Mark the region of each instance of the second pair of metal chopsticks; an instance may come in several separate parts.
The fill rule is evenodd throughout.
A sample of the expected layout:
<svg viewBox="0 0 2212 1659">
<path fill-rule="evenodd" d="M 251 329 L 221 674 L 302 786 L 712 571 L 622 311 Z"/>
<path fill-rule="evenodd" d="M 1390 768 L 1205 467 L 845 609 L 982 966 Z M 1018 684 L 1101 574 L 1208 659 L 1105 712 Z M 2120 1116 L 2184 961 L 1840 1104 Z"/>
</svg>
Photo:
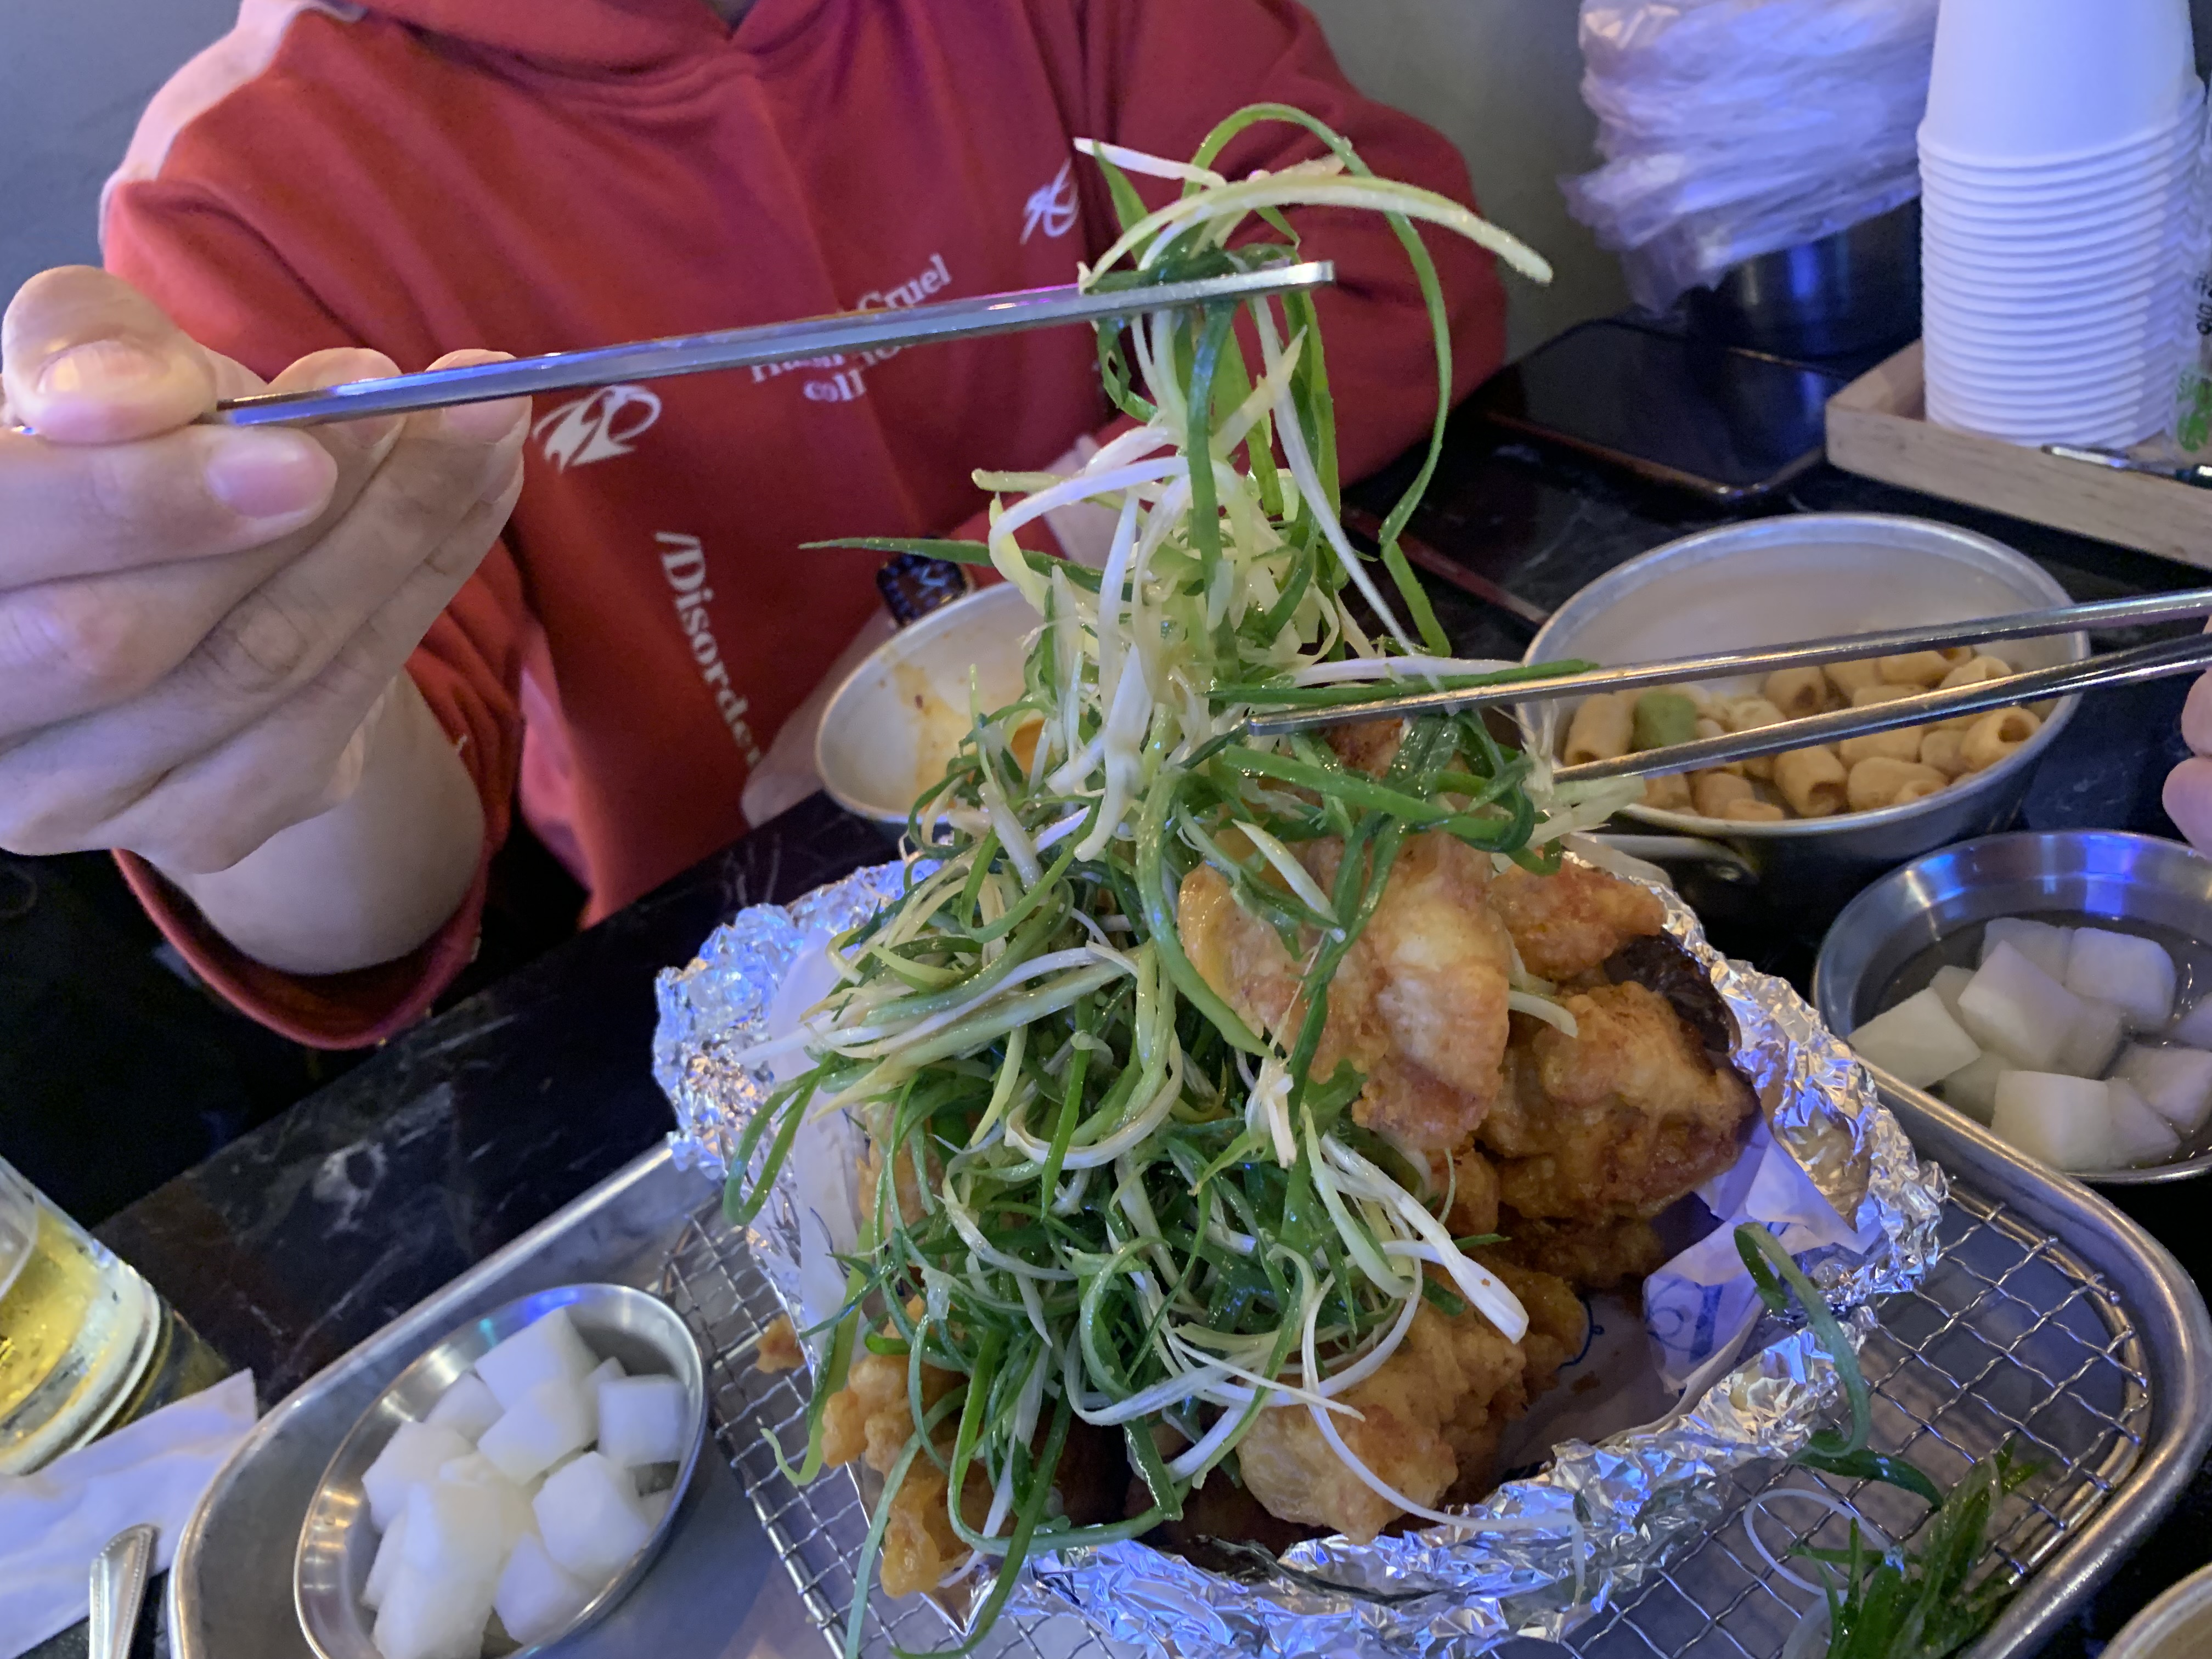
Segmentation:
<svg viewBox="0 0 2212 1659">
<path fill-rule="evenodd" d="M 860 312 L 360 381 L 309 391 L 257 395 L 219 403 L 205 420 L 228 425 L 297 425 L 392 415 L 544 392 L 660 379 L 719 369 L 795 362 L 830 356 L 1019 331 L 1049 325 L 1115 319 L 1171 308 L 1316 289 L 1334 283 L 1334 264 L 1316 261 L 1217 277 L 1092 291 L 1069 285 Z"/>
<path fill-rule="evenodd" d="M 1246 727 L 1255 736 L 1505 704 L 1523 704 L 1918 652 L 1989 641 L 2154 623 L 2212 615 L 2212 587 L 2107 601 L 1693 656 L 1476 688 L 1426 690 L 1360 703 L 1253 714 Z"/>
<path fill-rule="evenodd" d="M 2212 667 L 2212 635 L 2193 635 L 1960 687 L 1795 720 L 1735 733 L 1559 769 L 1553 775 L 1555 783 L 1587 782 L 1622 776 L 1693 772 L 1753 757 L 1830 744 L 1853 738 L 2088 691 L 2136 684 Z"/>
</svg>

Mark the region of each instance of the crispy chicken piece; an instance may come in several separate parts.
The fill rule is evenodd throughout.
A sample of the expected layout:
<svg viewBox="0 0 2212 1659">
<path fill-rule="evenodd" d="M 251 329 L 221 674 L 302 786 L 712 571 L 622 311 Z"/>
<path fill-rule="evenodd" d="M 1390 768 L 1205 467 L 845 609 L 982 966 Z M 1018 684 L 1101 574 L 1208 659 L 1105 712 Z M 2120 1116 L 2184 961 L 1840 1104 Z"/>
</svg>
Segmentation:
<svg viewBox="0 0 2212 1659">
<path fill-rule="evenodd" d="M 1380 1480 L 1427 1508 L 1449 1494 L 1457 1502 L 1487 1491 L 1502 1430 L 1582 1347 L 1586 1323 L 1582 1305 L 1563 1282 L 1507 1265 L 1498 1269 L 1530 1312 L 1530 1330 L 1522 1343 L 1510 1342 L 1473 1309 L 1452 1318 L 1425 1304 L 1417 1312 L 1400 1348 L 1371 1376 L 1340 1396 L 1362 1416 L 1334 1418 L 1334 1425 L 1349 1449 Z M 1247 1487 L 1271 1513 L 1284 1520 L 1324 1527 L 1364 1543 L 1398 1517 L 1401 1511 L 1361 1480 L 1336 1455 L 1303 1406 L 1265 1410 L 1238 1448 L 1239 1469 Z"/>
<path fill-rule="evenodd" d="M 805 1353 L 789 1316 L 781 1314 L 764 1328 L 756 1346 L 753 1362 L 754 1369 L 765 1374 L 796 1370 L 805 1364 Z"/>
<path fill-rule="evenodd" d="M 1451 1321 L 1425 1304 L 1416 1314 L 1401 1346 L 1375 1373 L 1340 1397 L 1361 1416 L 1338 1415 L 1333 1425 L 1353 1454 L 1383 1482 L 1424 1506 L 1434 1506 L 1458 1474 L 1458 1454 L 1444 1431 L 1472 1395 L 1482 1407 L 1503 1391 L 1518 1389 L 1524 1358 L 1521 1350 L 1479 1318 L 1462 1334 Z M 1263 1411 L 1237 1449 L 1244 1484 L 1268 1510 L 1283 1519 L 1329 1528 L 1360 1542 L 1368 1541 L 1403 1511 L 1361 1481 L 1322 1437 L 1307 1407 L 1293 1404 Z M 1467 1413 L 1479 1431 L 1486 1414 L 1480 1409 Z"/>
<path fill-rule="evenodd" d="M 1402 743 L 1406 728 L 1403 720 L 1369 721 L 1328 728 L 1324 734 L 1327 742 L 1345 766 L 1377 778 L 1384 775 Z"/>
<path fill-rule="evenodd" d="M 1494 1257 L 1485 1252 L 1480 1259 L 1510 1288 L 1529 1317 L 1529 1328 L 1521 1341 L 1526 1358 L 1522 1380 L 1526 1393 L 1519 1407 L 1555 1385 L 1560 1369 L 1580 1354 L 1589 1336 L 1589 1313 L 1571 1285 L 1556 1275 Z"/>
<path fill-rule="evenodd" d="M 893 1499 L 879 1553 L 878 1579 L 886 1595 L 901 1596 L 933 1589 L 949 1573 L 966 1561 L 969 1551 L 952 1528 L 946 1503 L 947 1475 L 926 1456 L 917 1455 Z M 963 1517 L 971 1528 L 980 1528 L 988 1516 L 990 1486 L 977 1465 L 971 1465 L 963 1485 Z"/>
<path fill-rule="evenodd" d="M 1662 1264 L 1665 1251 L 1650 1222 L 1638 1218 L 1620 1218 L 1610 1221 L 1565 1223 L 1501 1211 L 1495 1230 L 1505 1235 L 1504 1242 L 1483 1252 L 1484 1261 L 1499 1272 L 1508 1263 L 1553 1275 L 1582 1291 L 1617 1290 L 1643 1279 Z"/>
<path fill-rule="evenodd" d="M 1497 1158 L 1502 1202 L 1523 1217 L 1586 1222 L 1651 1217 L 1735 1161 L 1742 1127 L 1758 1104 L 1751 1089 L 1730 1066 L 1717 1064 L 1664 998 L 1631 982 L 1576 994 L 1565 1000 L 1579 1024 L 1578 1038 L 1534 1022 L 1534 1036 L 1516 1043 L 1510 1055 L 1511 1082 L 1478 1131 L 1482 1145 Z"/>
<path fill-rule="evenodd" d="M 1484 901 L 1488 860 L 1451 836 L 1437 831 L 1406 839 L 1376 912 L 1330 983 L 1328 1017 L 1312 1072 L 1325 1078 L 1348 1059 L 1368 1079 L 1353 1114 L 1358 1122 L 1418 1150 L 1450 1151 L 1463 1143 L 1495 1097 L 1507 1034 L 1510 952 L 1505 932 Z M 1250 1024 L 1289 1039 L 1304 1009 L 1297 999 L 1301 971 L 1271 926 L 1238 908 L 1225 878 L 1201 865 L 1182 883 L 1179 928 L 1184 947 L 1201 975 Z M 1305 857 L 1325 888 L 1334 878 L 1342 845 L 1332 841 L 1310 844 Z"/>
<path fill-rule="evenodd" d="M 1655 893 L 1589 866 L 1569 860 L 1553 875 L 1541 878 L 1515 867 L 1491 883 L 1489 899 L 1501 916 L 1528 972 L 1547 980 L 1562 981 L 1599 966 L 1632 939 L 1661 934 L 1664 908 Z"/>
<path fill-rule="evenodd" d="M 881 1475 L 890 1473 L 915 1431 L 908 1390 L 908 1360 L 863 1351 L 855 1354 L 844 1387 L 828 1400 L 823 1414 L 823 1457 L 828 1467 L 840 1467 L 858 1458 Z M 884 1592 L 896 1597 L 932 1589 L 967 1557 L 966 1547 L 953 1530 L 946 1507 L 947 1476 L 926 1455 L 916 1455 L 893 1499 L 881 1548 L 879 1575 Z M 978 1528 L 988 1514 L 989 1481 L 975 1464 L 963 1482 L 963 1515 Z M 958 1385 L 957 1374 L 924 1365 L 921 1380 L 925 1410 Z M 939 1437 L 949 1448 L 949 1426 Z"/>
<path fill-rule="evenodd" d="M 1560 1369 L 1580 1354 L 1588 1340 L 1589 1314 L 1570 1285 L 1549 1274 L 1522 1268 L 1485 1250 L 1476 1255 L 1513 1290 L 1529 1317 L 1529 1328 L 1519 1345 L 1523 1355 L 1523 1367 L 1518 1382 L 1484 1401 L 1471 1397 L 1462 1402 L 1445 1431 L 1455 1449 L 1458 1472 L 1445 1494 L 1448 1503 L 1464 1504 L 1478 1501 L 1495 1487 L 1498 1451 L 1504 1430 L 1526 1411 L 1532 1400 L 1555 1386 Z"/>
<path fill-rule="evenodd" d="M 878 1354 L 863 1349 L 854 1353 L 844 1387 L 830 1397 L 823 1411 L 823 1455 L 827 1465 L 836 1468 L 860 1457 L 878 1473 L 889 1473 L 915 1431 L 908 1390 L 908 1362 L 904 1357 Z M 959 1384 L 957 1374 L 924 1365 L 921 1377 L 925 1410 Z"/>
<path fill-rule="evenodd" d="M 1486 1236 L 1501 1231 L 1498 1178 L 1493 1164 L 1472 1145 L 1463 1148 L 1451 1159 L 1452 1205 L 1445 1223 L 1455 1238 Z"/>
</svg>

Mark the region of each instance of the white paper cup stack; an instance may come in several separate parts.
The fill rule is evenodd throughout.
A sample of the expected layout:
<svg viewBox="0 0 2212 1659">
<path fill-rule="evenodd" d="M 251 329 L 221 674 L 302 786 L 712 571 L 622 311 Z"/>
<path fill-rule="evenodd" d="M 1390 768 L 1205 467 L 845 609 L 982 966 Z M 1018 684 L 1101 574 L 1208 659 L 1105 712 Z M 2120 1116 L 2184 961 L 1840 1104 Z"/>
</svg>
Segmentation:
<svg viewBox="0 0 2212 1659">
<path fill-rule="evenodd" d="M 1939 424 L 2023 443 L 2127 447 L 2161 432 L 2171 416 L 2175 352 L 2185 326 L 2189 237 L 2205 89 L 2196 76 L 2188 0 L 1942 0 L 1927 110 L 1918 137 L 1923 192 L 1923 315 L 1928 416 Z"/>
</svg>

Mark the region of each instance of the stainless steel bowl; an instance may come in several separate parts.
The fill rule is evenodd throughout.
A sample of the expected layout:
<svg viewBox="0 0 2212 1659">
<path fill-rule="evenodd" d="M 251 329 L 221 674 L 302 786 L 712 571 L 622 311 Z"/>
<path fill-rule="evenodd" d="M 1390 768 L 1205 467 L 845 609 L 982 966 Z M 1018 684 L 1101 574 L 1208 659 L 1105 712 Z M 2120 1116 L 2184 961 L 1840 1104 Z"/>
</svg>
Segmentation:
<svg viewBox="0 0 2212 1659">
<path fill-rule="evenodd" d="M 1530 645 L 1526 661 L 1577 658 L 1612 665 L 1735 647 L 1754 647 L 1876 629 L 1995 615 L 2070 603 L 2064 588 L 2027 557 L 1988 538 L 1945 524 L 1892 515 L 1803 514 L 1734 524 L 1670 543 L 1616 568 L 1563 604 Z M 2033 739 L 2000 763 L 1923 800 L 1873 812 L 1750 825 L 1634 806 L 1624 815 L 1643 828 L 1690 838 L 1674 850 L 1688 859 L 1724 846 L 1771 902 L 1830 915 L 1869 880 L 1907 859 L 1948 842 L 2006 827 L 2025 797 L 2035 767 L 2073 715 L 2079 699 L 2063 700 Z M 2042 667 L 2087 656 L 2086 635 L 2009 642 L 2000 649 L 2020 667 Z M 1523 706 L 1522 721 L 1544 751 L 1558 755 L 1571 708 L 1556 703 Z M 1638 855 L 1668 861 L 1666 847 L 1644 840 Z"/>
<path fill-rule="evenodd" d="M 307 1510 L 295 1557 L 294 1598 L 302 1631 L 319 1659 L 381 1659 L 369 1633 L 373 1618 L 360 1599 L 379 1540 L 370 1525 L 362 1477 L 401 1423 L 424 1418 L 443 1391 L 495 1345 L 556 1308 L 566 1308 L 579 1333 L 599 1357 L 618 1358 L 629 1371 L 672 1373 L 684 1385 L 690 1415 L 690 1446 L 678 1467 L 669 1506 L 644 1546 L 609 1585 L 560 1633 L 531 1647 L 514 1650 L 509 1659 L 546 1651 L 605 1617 L 641 1579 L 665 1543 L 693 1474 L 707 1428 L 708 1402 L 704 1366 L 696 1340 L 680 1316 L 658 1298 L 636 1289 L 614 1285 L 581 1285 L 546 1291 L 517 1300 L 472 1322 L 428 1351 L 402 1372 L 362 1416 L 331 1458 Z"/>
<path fill-rule="evenodd" d="M 2136 1614 L 2104 1650 L 2101 1659 L 2200 1659 L 2212 1646 L 2212 1566 L 2205 1566 L 2178 1581 Z"/>
<path fill-rule="evenodd" d="M 2179 842 L 2117 831 L 2063 831 L 1998 835 L 1970 842 L 1922 857 L 1866 889 L 1836 918 L 1818 955 L 1813 991 L 1817 1009 L 1829 1030 L 1846 1035 L 1890 1002 L 1893 990 L 1911 992 L 1946 938 L 1997 917 L 2063 914 L 2069 919 L 2142 923 L 2179 933 L 2201 945 L 2196 958 L 2181 960 L 2180 1000 L 2184 1006 L 2212 988 L 2212 860 Z M 2099 1186 L 2139 1185 L 2185 1179 L 2212 1170 L 2212 1125 L 2206 1126 L 2169 1165 L 2082 1173 L 2076 1177 Z M 1883 1084 L 1935 1111 L 1954 1109 L 1875 1069 Z"/>
<path fill-rule="evenodd" d="M 1808 243 L 1753 258 L 1732 267 L 1707 289 L 1692 289 L 1684 298 L 1692 330 L 1703 337 L 1791 356 L 1827 357 L 1906 344 L 1920 332 L 1920 202 L 1917 199 Z"/>
</svg>

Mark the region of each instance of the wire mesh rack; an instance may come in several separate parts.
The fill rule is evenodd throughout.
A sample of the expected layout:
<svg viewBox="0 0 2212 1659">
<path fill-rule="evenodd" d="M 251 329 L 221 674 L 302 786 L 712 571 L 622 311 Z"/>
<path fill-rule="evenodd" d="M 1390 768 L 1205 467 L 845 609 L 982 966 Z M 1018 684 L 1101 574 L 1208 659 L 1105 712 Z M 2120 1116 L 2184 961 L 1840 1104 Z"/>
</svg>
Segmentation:
<svg viewBox="0 0 2212 1659">
<path fill-rule="evenodd" d="M 2116 1492 L 2141 1460 L 2152 1423 L 2152 1372 L 2142 1334 L 2117 1289 L 2050 1235 L 2007 1206 L 1956 1182 L 1942 1224 L 1942 1257 L 1917 1291 L 1881 1299 L 1860 1359 L 1874 1395 L 1873 1441 L 1877 1449 L 1908 1459 L 1947 1489 L 1976 1460 L 2010 1443 L 2036 1469 L 1999 1512 L 1984 1571 L 2021 1579 L 2050 1557 Z M 1819 1498 L 1793 1501 L 1786 1488 L 1843 1499 L 1891 1539 L 1909 1539 L 1927 1515 L 1923 1504 L 1895 1490 L 1767 1465 L 1735 1483 L 1723 1510 L 1729 1518 L 1574 1633 L 1570 1645 L 1584 1659 L 1775 1659 L 1820 1597 L 1790 1559 L 1797 1543 L 1842 1547 L 1848 1524 Z M 762 1374 L 750 1364 L 755 1343 L 780 1310 L 769 1285 L 715 1209 L 692 1218 L 672 1249 L 662 1287 L 708 1353 L 715 1431 L 817 1627 L 841 1651 L 866 1516 L 856 1483 L 842 1472 L 797 1489 L 781 1475 L 763 1431 L 794 1457 L 804 1444 L 806 1387 L 802 1373 Z M 1071 1616 L 1003 1619 L 981 1651 L 998 1659 L 1115 1659 L 1131 1651 Z M 929 1600 L 890 1601 L 877 1590 L 868 1601 L 862 1651 L 875 1656 L 942 1644 L 950 1625 Z"/>
</svg>

